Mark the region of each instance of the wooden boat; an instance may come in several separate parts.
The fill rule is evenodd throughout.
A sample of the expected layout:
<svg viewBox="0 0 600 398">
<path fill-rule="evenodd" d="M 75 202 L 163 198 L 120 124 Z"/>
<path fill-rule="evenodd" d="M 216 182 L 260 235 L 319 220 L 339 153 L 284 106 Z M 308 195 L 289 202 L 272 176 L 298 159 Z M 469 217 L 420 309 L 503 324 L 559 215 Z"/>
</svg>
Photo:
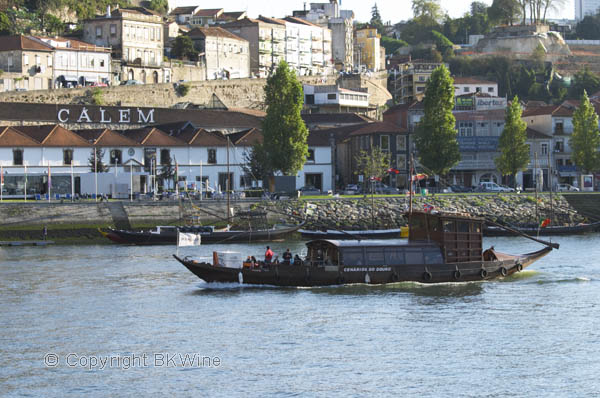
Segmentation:
<svg viewBox="0 0 600 398">
<path fill-rule="evenodd" d="M 351 239 L 355 240 L 368 239 L 383 239 L 400 238 L 402 230 L 400 227 L 395 229 L 367 230 L 356 230 L 358 231 L 350 230 L 314 230 L 300 229 L 297 231 L 301 233 L 302 238 L 309 239 L 325 239 L 344 240 Z"/>
<path fill-rule="evenodd" d="M 346 241 L 318 239 L 307 243 L 308 251 L 307 257 L 298 265 L 260 263 L 256 266 L 245 266 L 241 264 L 221 264 L 215 254 L 213 263 L 202 262 L 189 258 L 174 257 L 197 276 L 207 282 L 237 282 L 249 284 L 264 284 L 280 286 L 321 286 L 360 283 L 381 284 L 403 281 L 412 281 L 428 283 L 478 281 L 507 276 L 520 271 L 547 254 L 554 248 L 558 248 L 558 244 L 545 242 L 532 237 L 528 238 L 547 245 L 543 249 L 530 253 L 512 255 L 498 252 L 492 247 L 484 251 L 482 247 L 482 232 L 484 220 L 464 215 L 414 212 L 409 217 L 409 240 L 380 240 Z"/>
<path fill-rule="evenodd" d="M 238 242 L 251 242 L 270 241 L 280 239 L 287 234 L 297 231 L 304 223 L 296 225 L 277 225 L 268 229 L 242 230 L 218 230 L 213 227 L 207 226 L 159 226 L 152 230 L 146 231 L 141 231 L 119 230 L 110 228 L 106 231 L 101 231 L 102 235 L 116 243 L 125 244 L 146 245 L 177 244 L 178 231 L 185 233 L 192 233 L 200 235 L 202 242 L 217 242 L 221 243 Z"/>
<path fill-rule="evenodd" d="M 515 235 L 515 231 L 519 232 L 519 233 L 533 236 L 540 235 L 544 236 L 580 234 L 592 232 L 600 230 L 600 222 L 595 222 L 593 223 L 584 223 L 576 225 L 566 226 L 549 226 L 542 228 L 535 226 L 524 227 L 520 226 L 511 226 L 512 231 L 506 229 L 497 225 L 498 224 L 493 225 L 485 224 L 483 231 L 484 236 L 511 236 Z"/>
</svg>

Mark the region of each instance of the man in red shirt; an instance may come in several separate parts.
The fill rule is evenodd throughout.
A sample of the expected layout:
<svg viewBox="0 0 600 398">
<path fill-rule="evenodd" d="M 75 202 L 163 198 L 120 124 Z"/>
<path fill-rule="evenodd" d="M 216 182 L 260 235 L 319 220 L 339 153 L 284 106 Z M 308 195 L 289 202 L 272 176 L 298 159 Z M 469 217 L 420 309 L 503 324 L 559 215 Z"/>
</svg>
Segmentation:
<svg viewBox="0 0 600 398">
<path fill-rule="evenodd" d="M 271 250 L 269 246 L 267 246 L 265 254 L 265 262 L 266 264 L 270 264 L 272 260 L 274 254 L 272 250 Z"/>
</svg>

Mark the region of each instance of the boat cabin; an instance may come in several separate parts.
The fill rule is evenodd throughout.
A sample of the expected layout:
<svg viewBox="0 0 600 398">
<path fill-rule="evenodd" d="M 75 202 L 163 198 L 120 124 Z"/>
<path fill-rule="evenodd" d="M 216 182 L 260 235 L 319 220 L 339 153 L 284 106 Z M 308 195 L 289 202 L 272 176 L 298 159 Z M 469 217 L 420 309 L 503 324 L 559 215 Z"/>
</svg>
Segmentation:
<svg viewBox="0 0 600 398">
<path fill-rule="evenodd" d="M 409 215 L 409 240 L 411 243 L 420 242 L 433 242 L 439 245 L 446 263 L 478 261 L 482 261 L 482 250 L 483 230 L 484 220 L 480 218 L 454 213 L 436 213 L 414 212 Z"/>
<path fill-rule="evenodd" d="M 394 240 L 364 240 L 360 241 L 346 240 L 315 240 L 307 243 L 308 251 L 306 261 L 313 266 L 364 266 L 418 264 L 440 264 L 444 263 L 441 251 L 438 245 L 426 242 L 414 243 L 399 239 Z"/>
</svg>

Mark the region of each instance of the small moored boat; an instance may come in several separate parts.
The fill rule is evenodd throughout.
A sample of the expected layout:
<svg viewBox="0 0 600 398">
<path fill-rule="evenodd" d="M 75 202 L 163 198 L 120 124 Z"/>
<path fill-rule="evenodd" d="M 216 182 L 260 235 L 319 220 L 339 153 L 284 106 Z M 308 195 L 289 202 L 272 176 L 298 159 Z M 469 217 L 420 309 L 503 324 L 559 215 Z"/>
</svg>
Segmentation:
<svg viewBox="0 0 600 398">
<path fill-rule="evenodd" d="M 268 264 L 260 262 L 256 265 L 245 266 L 241 264 L 221 264 L 216 254 L 212 263 L 200 262 L 190 258 L 174 257 L 197 276 L 207 282 L 237 282 L 249 284 L 264 284 L 280 286 L 321 286 L 360 283 L 381 284 L 403 281 L 414 281 L 427 283 L 477 281 L 507 276 L 520 271 L 547 254 L 554 248 L 558 248 L 558 244 L 545 242 L 534 238 L 528 238 L 547 245 L 542 250 L 524 254 L 507 254 L 496 251 L 493 247 L 483 250 L 482 243 L 484 219 L 455 214 L 415 212 L 409 215 L 409 240 L 381 240 L 347 241 L 318 239 L 307 243 L 308 251 L 306 258 L 296 265 L 280 263 Z"/>
<path fill-rule="evenodd" d="M 159 226 L 151 230 L 144 231 L 119 230 L 110 228 L 106 231 L 100 231 L 103 235 L 114 242 L 122 244 L 149 245 L 153 245 L 170 244 L 175 245 L 177 241 L 178 232 L 196 234 L 201 236 L 202 242 L 219 242 L 223 243 L 236 242 L 255 242 L 277 240 L 290 233 L 297 231 L 303 224 L 297 225 L 276 225 L 268 229 L 244 230 L 216 229 L 211 226 Z"/>
</svg>

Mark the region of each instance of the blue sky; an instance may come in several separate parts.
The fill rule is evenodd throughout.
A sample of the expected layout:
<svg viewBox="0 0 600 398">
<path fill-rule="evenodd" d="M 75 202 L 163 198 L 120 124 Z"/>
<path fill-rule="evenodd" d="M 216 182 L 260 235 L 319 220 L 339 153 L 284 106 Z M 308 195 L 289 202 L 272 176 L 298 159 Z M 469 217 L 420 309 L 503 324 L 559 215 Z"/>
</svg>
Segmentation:
<svg viewBox="0 0 600 398">
<path fill-rule="evenodd" d="M 300 0 L 281 0 L 277 1 L 255 0 L 221 0 L 217 2 L 197 0 L 171 0 L 172 5 L 175 1 L 176 6 L 195 5 L 199 4 L 203 8 L 214 8 L 221 7 L 229 11 L 237 11 L 244 10 L 248 11 L 250 17 L 256 17 L 260 14 L 272 17 L 281 17 L 291 14 L 293 10 L 302 10 L 304 2 L 309 7 L 310 0 L 306 1 Z M 376 2 L 384 21 L 390 20 L 394 23 L 399 21 L 408 19 L 412 17 L 411 0 L 341 0 L 342 9 L 352 9 L 359 21 L 367 21 L 370 17 L 371 8 Z M 452 18 L 461 16 L 468 10 L 472 0 L 441 0 L 442 7 Z M 549 17 L 573 18 L 574 14 L 573 0 L 566 0 L 564 5 L 559 12 L 553 12 Z M 491 4 L 493 0 L 483 0 L 484 3 Z M 326 2 L 329 0 L 315 0 L 312 2 Z"/>
</svg>

